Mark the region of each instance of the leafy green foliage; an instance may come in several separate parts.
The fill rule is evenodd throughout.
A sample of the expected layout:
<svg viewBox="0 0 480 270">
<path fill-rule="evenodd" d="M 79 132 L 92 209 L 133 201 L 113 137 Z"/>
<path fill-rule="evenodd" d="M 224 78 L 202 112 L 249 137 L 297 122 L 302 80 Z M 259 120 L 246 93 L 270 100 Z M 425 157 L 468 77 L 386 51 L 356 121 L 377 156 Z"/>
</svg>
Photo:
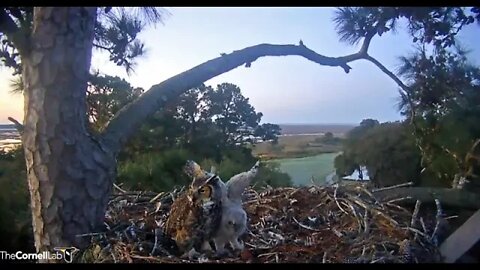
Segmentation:
<svg viewBox="0 0 480 270">
<path fill-rule="evenodd" d="M 420 184 L 420 154 L 415 145 L 414 138 L 407 123 L 396 122 L 390 123 L 389 122 L 380 124 L 376 121 L 368 120 L 364 120 L 361 125 L 352 130 L 346 137 L 344 153 L 335 159 L 335 167 L 339 176 L 350 174 L 356 169 L 363 165 L 366 166 L 370 176 L 376 186 L 386 186 L 413 181 Z"/>
<path fill-rule="evenodd" d="M 281 187 L 292 186 L 293 183 L 290 177 L 287 173 L 281 172 L 279 168 L 279 164 L 274 162 L 270 162 L 265 165 L 259 168 L 259 171 L 256 179 L 258 179 L 255 186 L 258 187 L 262 187 L 268 185 L 272 187 Z"/>
<path fill-rule="evenodd" d="M 127 189 L 138 190 L 168 191 L 179 185 L 185 185 L 189 183 L 189 179 L 183 174 L 182 170 L 186 160 L 192 158 L 188 151 L 181 149 L 172 149 L 157 153 L 152 153 L 152 152 L 141 154 L 129 160 L 118 163 L 118 176 L 117 181 L 124 184 Z"/>
<path fill-rule="evenodd" d="M 253 135 L 256 137 L 260 137 L 263 141 L 271 141 L 272 144 L 277 144 L 278 142 L 278 137 L 281 133 L 281 129 L 279 125 L 269 123 L 265 123 L 257 126 Z"/>
<path fill-rule="evenodd" d="M 342 139 L 338 137 L 334 137 L 333 133 L 329 132 L 326 132 L 323 136 L 315 139 L 314 142 L 314 143 L 318 144 L 333 145 L 337 145 L 341 143 L 342 141 Z"/>
<path fill-rule="evenodd" d="M 0 9 L 0 23 L 7 24 L 8 19 L 12 20 L 22 33 L 30 33 L 32 25 L 33 19 L 33 7 L 5 7 Z M 21 66 L 20 55 L 12 40 L 15 40 L 15 34 L 11 34 L 9 39 L 6 33 L 0 32 L 0 40 L 1 44 L 0 49 L 0 59 L 3 63 L 4 66 L 9 67 L 13 69 L 13 75 L 21 74 Z"/>
<path fill-rule="evenodd" d="M 168 14 L 164 9 L 153 7 L 129 8 L 119 7 L 109 7 L 104 9 L 98 9 L 98 14 L 95 27 L 94 46 L 99 49 L 108 51 L 110 55 L 110 60 L 119 66 L 123 66 L 128 72 L 132 71 L 135 65 L 135 59 L 140 56 L 144 55 L 145 51 L 144 44 L 138 39 L 138 34 L 145 29 L 145 25 L 161 22 Z M 16 35 L 24 35 L 28 39 L 31 34 L 33 18 L 33 7 L 4 7 L 0 9 L 0 23 L 4 26 L 13 21 L 15 27 L 20 30 L 15 33 L 6 33 L 0 32 L 0 58 L 5 66 L 15 69 L 13 75 L 21 74 L 21 62 L 20 55 L 16 46 L 15 41 Z"/>
<path fill-rule="evenodd" d="M 398 106 L 402 114 L 410 118 L 417 145 L 422 155 L 422 164 L 425 168 L 424 175 L 431 175 L 429 179 L 436 178 L 436 184 L 444 184 L 460 176 L 480 183 L 478 177 L 471 171 L 478 171 L 466 157 L 473 145 L 480 137 L 477 123 L 480 119 L 480 115 L 478 110 L 480 73 L 478 68 L 468 63 L 465 50 L 460 47 L 456 39 L 459 32 L 466 26 L 475 22 L 480 23 L 480 7 L 474 7 L 368 7 L 352 8 L 338 8 L 334 20 L 341 41 L 354 44 L 363 39 L 367 41 L 375 35 L 390 31 L 395 31 L 396 25 L 402 20 L 406 23 L 408 32 L 417 49 L 412 55 L 402 56 L 397 73 L 405 82 L 400 92 L 401 96 Z M 347 157 L 339 157 L 336 162 L 338 166 L 347 168 L 346 164 L 355 164 Z"/>
<path fill-rule="evenodd" d="M 31 225 L 31 218 L 29 208 L 29 198 L 23 149 L 21 148 L 7 153 L 0 151 L 0 184 L 2 188 L 0 191 L 0 245 L 3 249 L 11 252 L 21 250 L 25 252 L 29 251 L 33 251 L 33 237 Z"/>
<path fill-rule="evenodd" d="M 459 7 L 351 7 L 338 8 L 333 19 L 336 29 L 341 41 L 345 42 L 352 45 L 357 43 L 364 38 L 370 36 L 377 34 L 380 36 L 384 33 L 390 31 L 395 32 L 399 21 L 403 19 L 407 24 L 408 33 L 412 36 L 414 43 L 421 44 L 431 44 L 437 49 L 449 47 L 455 44 L 455 38 L 458 33 L 464 26 L 472 23 L 476 20 L 480 23 L 480 13 L 478 7 L 471 8 Z"/>
<path fill-rule="evenodd" d="M 239 87 L 233 84 L 227 83 L 219 84 L 216 89 L 207 93 L 208 97 L 208 101 L 209 111 L 208 115 L 218 127 L 224 137 L 222 142 L 229 144 L 242 143 L 245 136 L 251 135 L 254 131 L 261 119 L 262 115 L 261 113 L 256 113 L 254 109 L 250 104 L 248 99 L 243 96 Z"/>
<path fill-rule="evenodd" d="M 88 116 L 94 130 L 101 131 L 107 123 L 120 109 L 140 96 L 145 91 L 141 88 L 134 88 L 126 81 L 116 76 L 114 77 L 107 75 L 100 75 L 98 73 L 91 75 L 88 84 L 87 92 Z"/>
<path fill-rule="evenodd" d="M 429 173 L 436 176 L 441 182 L 452 181 L 456 174 L 460 174 L 472 180 L 479 181 L 475 175 L 464 175 L 471 169 L 464 159 L 474 143 L 480 136 L 480 129 L 478 125 L 480 118 L 480 75 L 480 69 L 468 62 L 464 51 L 456 51 L 438 50 L 432 55 L 428 55 L 426 51 L 419 49 L 414 55 L 402 58 L 402 65 L 399 69 L 399 74 L 408 81 L 408 91 L 412 101 L 412 105 L 403 98 L 400 108 L 403 114 L 409 114 L 413 110 L 415 114 L 415 123 L 417 127 L 417 135 L 422 152 L 424 165 Z"/>
<path fill-rule="evenodd" d="M 182 185 L 189 181 L 180 176 L 183 165 L 188 158 L 196 160 L 205 168 L 215 167 L 223 180 L 227 180 L 235 174 L 248 170 L 256 161 L 246 143 L 245 137 L 255 136 L 270 140 L 276 141 L 280 130 L 279 126 L 267 123 L 262 125 L 257 125 L 263 114 L 257 112 L 249 103 L 248 99 L 243 96 L 239 87 L 228 83 L 222 83 L 215 88 L 203 85 L 190 89 L 168 104 L 163 110 L 156 113 L 145 122 L 139 131 L 129 142 L 119 158 L 119 181 L 124 182 L 129 187 L 159 190 L 169 190 L 175 185 Z M 278 171 L 264 169 L 268 177 L 278 176 L 280 183 L 287 183 L 286 176 Z M 275 179 L 268 180 L 275 185 Z"/>
<path fill-rule="evenodd" d="M 267 123 L 258 126 L 262 114 L 257 112 L 249 103 L 248 99 L 243 96 L 238 86 L 227 83 L 223 83 L 215 88 L 203 85 L 190 89 L 169 104 L 160 112 L 156 113 L 148 119 L 128 145 L 129 152 L 137 152 L 165 149 L 171 147 L 180 147 L 192 150 L 192 152 L 202 154 L 219 162 L 221 158 L 221 154 L 224 150 L 247 144 L 253 136 L 259 137 L 265 140 L 271 140 L 275 141 L 280 132 L 279 126 Z"/>
</svg>

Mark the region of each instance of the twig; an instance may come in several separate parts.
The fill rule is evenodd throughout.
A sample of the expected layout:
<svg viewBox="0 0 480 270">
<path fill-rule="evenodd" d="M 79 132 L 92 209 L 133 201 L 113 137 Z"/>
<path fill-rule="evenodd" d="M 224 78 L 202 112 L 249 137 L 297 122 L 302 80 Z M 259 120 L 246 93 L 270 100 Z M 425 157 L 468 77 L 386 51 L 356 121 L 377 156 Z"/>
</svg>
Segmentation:
<svg viewBox="0 0 480 270">
<path fill-rule="evenodd" d="M 425 234 L 429 233 L 428 232 L 422 217 L 420 217 L 419 221 L 420 221 L 422 228 Z"/>
<path fill-rule="evenodd" d="M 325 264 L 327 260 L 327 252 L 324 252 L 322 260 L 322 264 L 323 262 Z"/>
<path fill-rule="evenodd" d="M 369 190 L 362 186 L 357 186 L 356 189 L 359 189 L 368 195 L 377 202 L 376 198 L 375 197 Z"/>
<path fill-rule="evenodd" d="M 264 253 L 257 256 L 258 257 L 271 256 L 277 254 L 277 252 L 271 252 L 269 253 Z"/>
<path fill-rule="evenodd" d="M 349 197 L 350 201 L 351 200 L 357 204 L 361 206 L 365 209 L 366 209 L 370 208 L 363 202 L 358 198 L 355 197 L 349 194 L 346 195 Z"/>
<path fill-rule="evenodd" d="M 369 228 L 368 217 L 368 213 L 369 213 L 368 209 L 365 210 L 364 221 L 364 232 L 366 236 L 369 232 L 370 226 Z"/>
<path fill-rule="evenodd" d="M 387 204 L 396 202 L 405 200 L 409 200 L 413 198 L 411 196 L 407 196 L 407 197 L 398 198 L 390 200 L 386 202 Z"/>
<path fill-rule="evenodd" d="M 156 228 L 155 231 L 155 240 L 154 245 L 152 249 L 151 254 L 152 256 L 155 255 L 155 251 L 156 251 L 158 247 L 159 237 L 161 232 L 159 228 Z"/>
<path fill-rule="evenodd" d="M 412 215 L 410 226 L 411 227 L 415 228 L 416 223 L 417 219 L 417 218 L 421 204 L 421 201 L 419 200 L 417 200 L 415 206 L 414 211 Z"/>
<path fill-rule="evenodd" d="M 128 193 L 127 191 L 119 187 L 117 184 L 113 183 L 114 188 L 125 194 Z"/>
<path fill-rule="evenodd" d="M 383 217 L 392 223 L 393 225 L 398 226 L 398 222 L 396 221 L 391 217 L 384 213 L 383 213 L 380 211 L 374 208 L 373 208 L 370 210 L 376 213 L 376 214 L 381 216 Z"/>
<path fill-rule="evenodd" d="M 424 233 L 417 229 L 410 227 L 404 227 L 404 229 L 409 230 L 426 238 L 427 239 L 430 237 L 425 233 Z"/>
<path fill-rule="evenodd" d="M 296 220 L 295 217 L 292 217 L 293 220 L 301 227 L 305 229 L 319 232 L 321 230 L 317 230 L 313 228 L 312 228 L 309 226 L 303 224 Z"/>
<path fill-rule="evenodd" d="M 440 202 L 438 199 L 435 199 L 435 201 L 437 209 L 436 220 L 436 224 L 430 239 L 436 243 L 437 241 L 437 234 L 443 217 L 443 213 Z"/>
<path fill-rule="evenodd" d="M 103 235 L 106 233 L 101 232 L 103 233 L 95 233 L 79 234 L 75 236 L 77 237 L 81 237 L 94 236 Z"/>
<path fill-rule="evenodd" d="M 385 187 L 371 190 L 373 191 L 371 192 L 376 192 L 381 191 L 393 189 L 401 187 L 413 185 L 413 182 L 409 182 L 401 184 Z"/>
<path fill-rule="evenodd" d="M 359 226 L 358 230 L 359 232 L 359 234 L 362 230 L 362 224 L 360 220 L 361 216 L 361 215 L 356 213 L 354 206 L 349 203 L 347 204 L 352 211 L 357 220 L 357 222 Z"/>
<path fill-rule="evenodd" d="M 117 264 L 117 261 L 112 248 L 110 248 L 110 252 L 113 260 L 115 264 L 116 262 Z"/>
<path fill-rule="evenodd" d="M 151 203 L 152 203 L 164 194 L 164 192 L 161 192 L 159 193 L 153 198 L 148 202 Z"/>
<path fill-rule="evenodd" d="M 343 234 L 340 232 L 335 228 L 331 228 L 331 230 L 336 236 L 340 238 L 343 237 Z"/>
<path fill-rule="evenodd" d="M 24 130 L 24 126 L 18 121 L 15 119 L 11 117 L 8 117 L 7 119 L 12 122 L 17 130 L 20 134 L 21 135 L 22 135 Z"/>
<path fill-rule="evenodd" d="M 149 260 L 160 262 L 165 262 L 161 259 L 156 257 L 150 256 L 145 256 L 130 254 L 129 257 L 138 259 Z"/>
<path fill-rule="evenodd" d="M 409 213 L 411 212 L 406 209 L 398 205 L 391 203 L 386 203 L 386 205 L 397 209 L 403 211 L 404 213 L 411 214 Z"/>
<path fill-rule="evenodd" d="M 334 193 L 334 199 L 336 204 L 341 211 L 348 215 L 348 212 L 343 209 L 340 205 L 337 198 L 337 193 L 338 187 L 336 187 Z"/>
<path fill-rule="evenodd" d="M 437 209 L 437 218 L 441 218 L 443 215 L 443 211 L 439 200 L 437 199 L 435 199 L 435 201 Z"/>
</svg>

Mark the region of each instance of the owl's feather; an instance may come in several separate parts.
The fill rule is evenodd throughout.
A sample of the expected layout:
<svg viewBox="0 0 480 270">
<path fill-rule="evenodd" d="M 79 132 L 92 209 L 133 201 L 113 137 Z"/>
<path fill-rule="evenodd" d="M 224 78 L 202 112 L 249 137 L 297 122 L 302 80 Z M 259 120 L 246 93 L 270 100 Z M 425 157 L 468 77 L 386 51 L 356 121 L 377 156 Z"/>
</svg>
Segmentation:
<svg viewBox="0 0 480 270">
<path fill-rule="evenodd" d="M 247 230 L 247 214 L 242 205 L 228 200 L 223 206 L 222 213 L 221 222 L 218 230 L 215 235 L 214 240 L 215 245 L 217 252 L 222 253 L 224 249 L 226 244 L 230 244 L 233 250 L 242 250 L 244 246 L 239 239 Z"/>
<path fill-rule="evenodd" d="M 181 254 L 185 254 L 192 251 L 206 249 L 209 240 L 214 236 L 220 225 L 222 210 L 222 196 L 226 193 L 222 185 L 223 183 L 217 176 L 206 173 L 193 161 L 188 161 L 184 169 L 185 173 L 193 178 L 192 182 L 187 192 L 178 197 L 173 203 L 167 220 L 165 224 L 164 231 L 170 238 L 174 240 Z"/>
<path fill-rule="evenodd" d="M 247 215 L 242 205 L 242 194 L 249 185 L 258 172 L 259 162 L 257 161 L 256 163 L 249 171 L 240 173 L 230 178 L 226 183 L 227 193 L 227 197 L 224 201 L 222 207 L 222 216 L 219 228 L 215 235 L 214 240 L 217 251 L 221 253 L 224 249 L 226 244 L 230 244 L 233 250 L 243 250 L 244 246 L 239 238 L 247 231 Z"/>
<path fill-rule="evenodd" d="M 242 195 L 245 190 L 250 184 L 253 178 L 257 175 L 259 166 L 260 164 L 258 160 L 253 167 L 248 171 L 240 173 L 231 177 L 226 183 L 228 195 L 228 199 L 241 204 L 241 199 Z"/>
<path fill-rule="evenodd" d="M 247 215 L 241 204 L 241 196 L 243 192 L 248 186 L 258 171 L 259 161 L 249 171 L 238 174 L 234 176 L 225 184 L 218 176 L 214 174 L 214 169 L 210 173 L 203 170 L 195 161 L 188 160 L 184 168 L 184 172 L 193 180 L 187 192 L 178 197 L 172 205 L 169 216 L 165 225 L 165 233 L 171 237 L 175 242 L 180 252 L 186 254 L 194 250 L 204 250 L 209 246 L 208 242 L 213 239 L 218 253 L 224 249 L 225 244 L 230 243 L 234 249 L 243 249 L 243 244 L 238 241 L 240 236 L 246 231 Z"/>
</svg>

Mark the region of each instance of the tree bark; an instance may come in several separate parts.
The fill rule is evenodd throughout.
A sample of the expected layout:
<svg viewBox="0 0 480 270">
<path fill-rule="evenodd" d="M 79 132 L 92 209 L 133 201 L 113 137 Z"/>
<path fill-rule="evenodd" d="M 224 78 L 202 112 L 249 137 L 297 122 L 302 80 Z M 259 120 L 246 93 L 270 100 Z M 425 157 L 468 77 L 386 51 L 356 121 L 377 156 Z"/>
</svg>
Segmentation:
<svg viewBox="0 0 480 270">
<path fill-rule="evenodd" d="M 102 228 L 107 202 L 115 175 L 115 164 L 114 153 L 101 146 L 102 142 L 88 133 L 86 126 L 87 122 L 85 105 L 87 80 L 91 60 L 92 46 L 96 16 L 96 7 L 36 7 L 34 11 L 34 25 L 31 37 L 31 50 L 22 56 L 23 77 L 25 84 L 24 98 L 25 106 L 25 117 L 22 138 L 25 154 L 28 182 L 31 198 L 32 217 L 35 245 L 38 252 L 51 251 L 56 247 L 73 246 L 83 248 L 88 242 L 76 235 L 93 232 Z"/>
</svg>

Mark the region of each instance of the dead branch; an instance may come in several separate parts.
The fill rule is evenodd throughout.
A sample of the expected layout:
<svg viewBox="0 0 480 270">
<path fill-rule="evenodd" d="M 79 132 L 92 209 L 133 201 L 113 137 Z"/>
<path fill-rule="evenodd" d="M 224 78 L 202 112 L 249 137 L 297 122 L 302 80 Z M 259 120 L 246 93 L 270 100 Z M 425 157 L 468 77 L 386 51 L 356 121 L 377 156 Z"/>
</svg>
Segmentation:
<svg viewBox="0 0 480 270">
<path fill-rule="evenodd" d="M 164 107 L 167 102 L 185 91 L 202 83 L 208 80 L 245 64 L 247 66 L 261 57 L 270 56 L 300 56 L 320 65 L 327 66 L 335 66 L 342 67 L 347 74 L 351 68 L 347 63 L 364 58 L 365 54 L 361 52 L 341 57 L 329 57 L 319 54 L 303 45 L 288 45 L 260 44 L 220 56 L 201 64 L 191 69 L 170 78 L 159 84 L 153 86 L 134 102 L 121 109 L 108 124 L 103 135 L 107 142 L 117 151 L 120 147 L 137 128 L 145 118 Z"/>
<path fill-rule="evenodd" d="M 404 187 L 390 190 L 379 191 L 375 192 L 376 198 L 380 201 L 387 201 L 408 196 L 410 198 L 397 203 L 414 204 L 418 200 L 422 201 L 422 203 L 431 204 L 435 203 L 435 199 L 441 200 L 444 206 L 448 207 L 472 209 L 480 209 L 480 194 L 478 194 L 462 190 L 441 188 L 417 187 Z"/>
<path fill-rule="evenodd" d="M 11 117 L 8 117 L 7 119 L 12 122 L 15 126 L 15 127 L 20 134 L 20 135 L 23 134 L 24 128 L 24 127 L 20 122 L 15 119 Z"/>
</svg>

